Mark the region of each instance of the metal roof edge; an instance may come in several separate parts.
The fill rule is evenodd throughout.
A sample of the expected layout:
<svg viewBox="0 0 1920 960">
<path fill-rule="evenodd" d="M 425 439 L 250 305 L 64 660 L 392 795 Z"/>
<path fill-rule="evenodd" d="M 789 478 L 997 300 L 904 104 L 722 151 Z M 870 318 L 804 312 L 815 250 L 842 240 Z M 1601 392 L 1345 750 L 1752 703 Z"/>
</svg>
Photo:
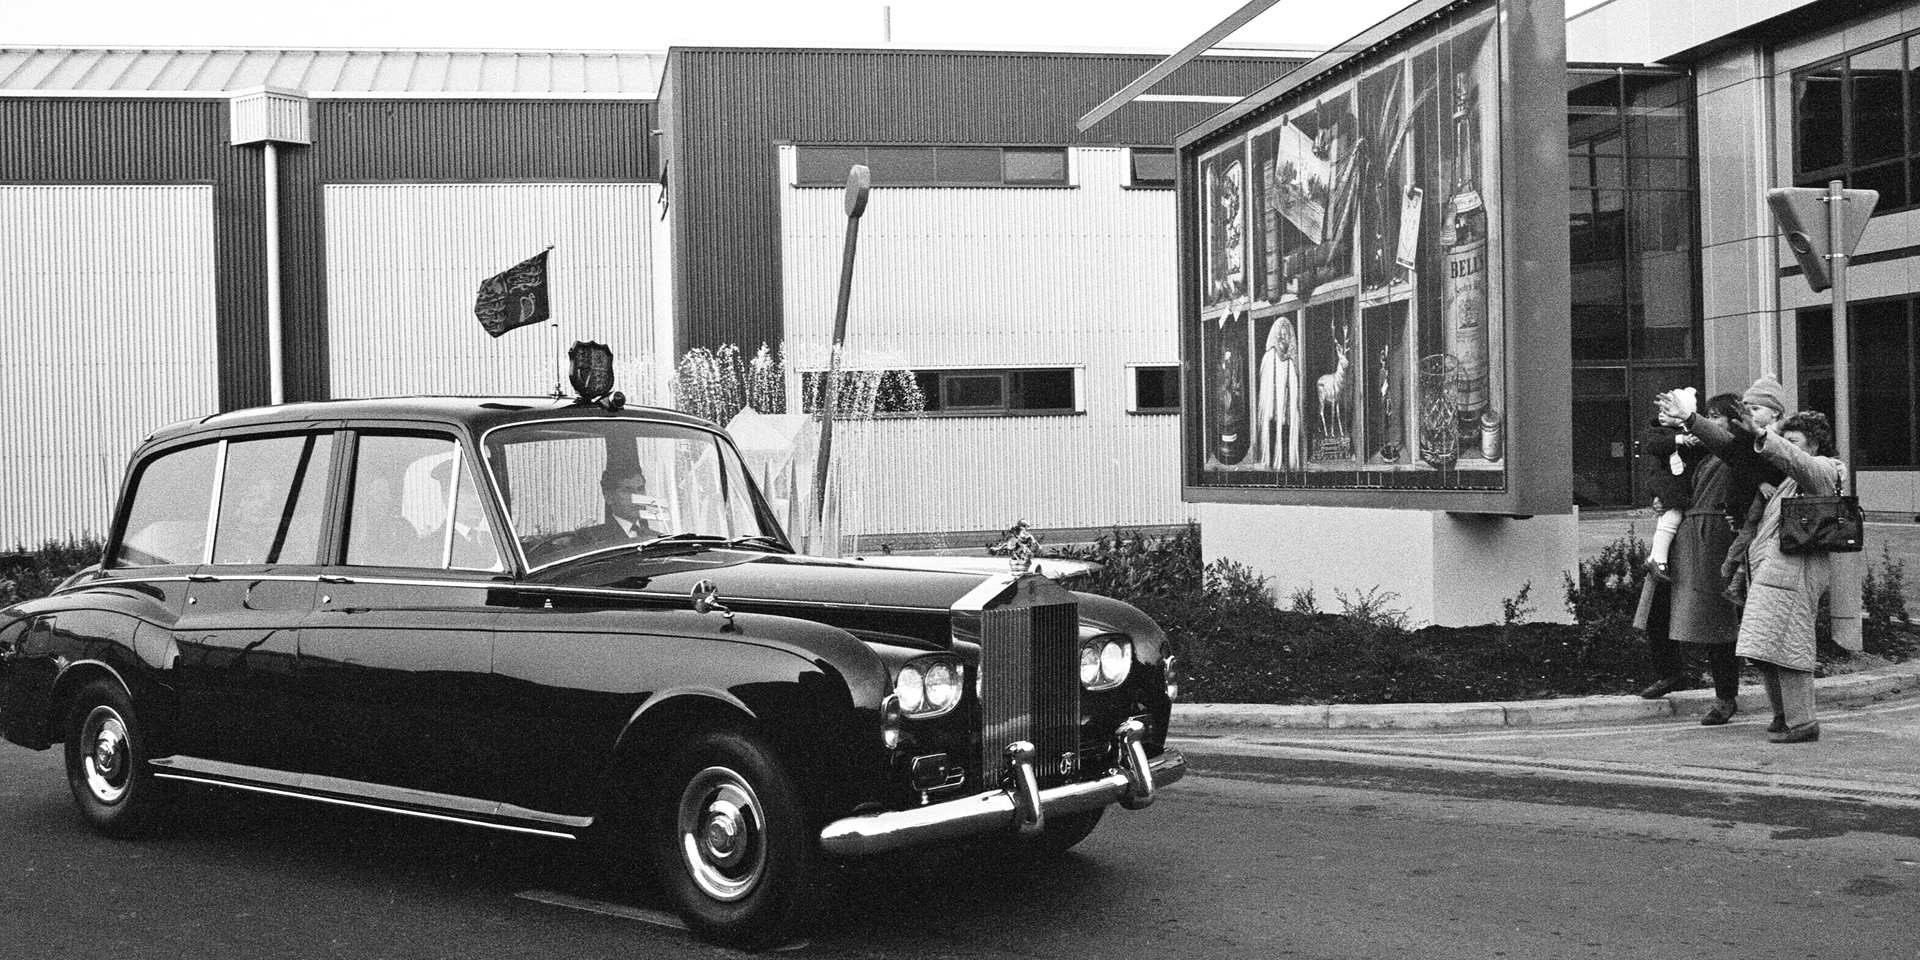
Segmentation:
<svg viewBox="0 0 1920 960">
<path fill-rule="evenodd" d="M 1417 0 L 1348 40 L 1302 65 L 1265 87 L 1250 94 L 1239 103 L 1229 107 L 1177 135 L 1174 146 L 1184 149 L 1199 140 L 1242 121 L 1261 106 L 1296 88 L 1315 82 L 1340 65 L 1363 55 L 1388 40 L 1447 10 L 1480 0 Z"/>
<path fill-rule="evenodd" d="M 369 91 L 306 91 L 256 86 L 231 90 L 157 91 L 147 90 L 68 90 L 0 89 L 0 98 L 11 99 L 113 100 L 124 99 L 185 100 L 229 100 L 235 97 L 267 91 L 303 97 L 310 100 L 426 100 L 509 101 L 529 100 L 620 101 L 639 103 L 657 103 L 657 94 L 579 92 L 529 92 L 525 93 L 470 91 L 395 92 Z"/>
<path fill-rule="evenodd" d="M 618 56 L 664 56 L 666 48 L 556 48 L 381 46 L 327 46 L 262 44 L 248 45 L 94 44 L 27 43 L 0 43 L 0 53 L 11 51 L 47 52 L 51 51 L 201 53 L 253 52 L 257 53 L 387 53 L 460 54 L 550 54 Z"/>
<path fill-rule="evenodd" d="M 853 44 L 837 44 L 825 46 L 755 44 L 747 45 L 714 43 L 677 43 L 668 48 L 668 57 L 685 52 L 859 54 L 883 52 L 914 53 L 938 53 L 1017 57 L 1046 55 L 1087 57 L 1116 56 L 1166 57 L 1173 49 L 1120 47 L 1112 48 L 1002 45 L 974 47 L 945 44 L 914 45 L 897 43 Z M 1248 45 L 1210 50 L 1201 56 L 1217 59 L 1312 59 L 1329 49 L 1323 45 L 1297 45 Z"/>
</svg>

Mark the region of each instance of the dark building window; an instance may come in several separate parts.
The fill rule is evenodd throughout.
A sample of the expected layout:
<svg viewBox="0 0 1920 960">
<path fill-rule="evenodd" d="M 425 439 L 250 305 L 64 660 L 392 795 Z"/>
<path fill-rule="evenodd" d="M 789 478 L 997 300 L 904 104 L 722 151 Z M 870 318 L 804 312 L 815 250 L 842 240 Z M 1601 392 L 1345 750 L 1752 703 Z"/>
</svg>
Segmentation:
<svg viewBox="0 0 1920 960">
<path fill-rule="evenodd" d="M 1792 75 L 1795 184 L 1817 188 L 1839 178 L 1848 188 L 1877 190 L 1881 194 L 1876 213 L 1907 208 L 1920 201 L 1920 123 L 1920 96 L 1915 95 L 1920 76 L 1911 71 L 1920 66 L 1920 35 L 1911 35 L 1850 52 Z"/>
<path fill-rule="evenodd" d="M 1072 414 L 1078 411 L 1074 370 L 1070 368 L 1012 370 L 944 370 L 916 372 L 929 414 L 972 415 Z"/>
<path fill-rule="evenodd" d="M 1134 401 L 1131 413 L 1179 413 L 1179 368 L 1175 366 L 1143 366 L 1132 368 Z"/>
<path fill-rule="evenodd" d="M 1072 414 L 1080 412 L 1074 368 L 1042 368 L 1038 369 L 933 370 L 901 371 L 896 376 L 911 376 L 925 414 L 950 416 Z M 894 381 L 895 371 L 883 375 L 876 386 L 876 412 L 883 414 L 911 411 L 903 385 Z M 803 411 L 811 413 L 818 409 L 821 371 L 806 371 L 802 373 Z"/>
<path fill-rule="evenodd" d="M 1176 167 L 1176 155 L 1172 149 L 1135 147 L 1129 150 L 1129 186 L 1139 188 L 1171 188 L 1175 185 Z"/>
<path fill-rule="evenodd" d="M 1700 385 L 1704 330 L 1701 317 L 1692 87 L 1687 75 L 1673 72 L 1570 69 L 1568 119 L 1572 353 L 1577 415 L 1573 427 L 1575 499 L 1584 506 L 1622 506 L 1646 501 L 1632 455 L 1633 440 L 1645 424 L 1654 392 L 1688 384 Z"/>
<path fill-rule="evenodd" d="M 1920 298 L 1905 297 L 1849 303 L 1847 335 L 1851 394 L 1852 459 L 1855 467 L 1920 467 L 1920 436 L 1916 436 L 1916 320 L 1920 318 Z M 1816 410 L 1833 416 L 1835 404 L 1834 364 L 1831 307 L 1818 307 L 1796 311 L 1800 382 L 1797 408 Z"/>
<path fill-rule="evenodd" d="M 873 186 L 925 187 L 933 186 L 1070 186 L 1067 153 L 1065 147 L 938 146 L 825 146 L 803 145 L 796 147 L 796 181 L 799 186 L 844 187 L 849 169 L 856 164 L 867 165 Z"/>
</svg>

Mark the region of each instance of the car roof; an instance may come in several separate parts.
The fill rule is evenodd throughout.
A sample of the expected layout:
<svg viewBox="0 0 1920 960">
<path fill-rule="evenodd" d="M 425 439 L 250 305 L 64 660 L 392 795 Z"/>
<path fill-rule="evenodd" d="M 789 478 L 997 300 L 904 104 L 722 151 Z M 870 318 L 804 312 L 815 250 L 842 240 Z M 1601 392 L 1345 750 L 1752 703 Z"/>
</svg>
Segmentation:
<svg viewBox="0 0 1920 960">
<path fill-rule="evenodd" d="M 520 397 L 414 396 L 303 402 L 242 409 L 179 422 L 155 430 L 148 442 L 169 440 L 183 436 L 242 427 L 283 424 L 290 425 L 335 421 L 426 421 L 466 427 L 477 433 L 510 423 L 589 416 L 656 420 L 716 430 L 710 421 L 675 410 L 633 405 L 614 411 L 574 398 Z"/>
</svg>

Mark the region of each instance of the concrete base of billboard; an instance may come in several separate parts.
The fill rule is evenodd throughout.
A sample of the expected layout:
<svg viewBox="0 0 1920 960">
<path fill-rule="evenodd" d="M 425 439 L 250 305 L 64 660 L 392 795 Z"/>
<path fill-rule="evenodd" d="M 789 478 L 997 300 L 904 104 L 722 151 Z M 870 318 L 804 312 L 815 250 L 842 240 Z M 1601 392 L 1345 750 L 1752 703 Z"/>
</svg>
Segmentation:
<svg viewBox="0 0 1920 960">
<path fill-rule="evenodd" d="M 1298 590 L 1311 589 L 1321 610 L 1339 613 L 1341 593 L 1351 601 L 1391 596 L 1385 607 L 1406 612 L 1411 623 L 1456 626 L 1503 622 L 1505 601 L 1514 600 L 1527 588 L 1528 621 L 1568 622 L 1563 575 L 1578 570 L 1577 513 L 1516 518 L 1431 511 L 1338 507 L 1197 503 L 1188 505 L 1199 521 L 1205 559 L 1232 559 L 1267 577 L 1282 606 Z"/>
</svg>

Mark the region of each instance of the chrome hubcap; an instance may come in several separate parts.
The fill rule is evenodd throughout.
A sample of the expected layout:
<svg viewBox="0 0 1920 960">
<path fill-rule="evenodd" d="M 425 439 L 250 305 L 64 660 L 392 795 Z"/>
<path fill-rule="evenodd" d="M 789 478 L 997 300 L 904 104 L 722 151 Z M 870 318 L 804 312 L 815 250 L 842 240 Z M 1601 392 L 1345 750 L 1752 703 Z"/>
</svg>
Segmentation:
<svg viewBox="0 0 1920 960">
<path fill-rule="evenodd" d="M 736 901 L 751 893 L 765 872 L 766 842 L 763 812 L 753 788 L 734 771 L 721 767 L 709 767 L 695 776 L 684 790 L 678 810 L 678 827 L 683 860 L 693 880 L 703 893 L 717 900 Z"/>
<path fill-rule="evenodd" d="M 130 742 L 124 721 L 112 708 L 103 705 L 95 708 L 88 716 L 82 731 L 82 744 L 91 744 L 84 760 L 85 774 L 88 787 L 95 798 L 105 804 L 118 803 L 128 792 L 131 768 Z"/>
</svg>

